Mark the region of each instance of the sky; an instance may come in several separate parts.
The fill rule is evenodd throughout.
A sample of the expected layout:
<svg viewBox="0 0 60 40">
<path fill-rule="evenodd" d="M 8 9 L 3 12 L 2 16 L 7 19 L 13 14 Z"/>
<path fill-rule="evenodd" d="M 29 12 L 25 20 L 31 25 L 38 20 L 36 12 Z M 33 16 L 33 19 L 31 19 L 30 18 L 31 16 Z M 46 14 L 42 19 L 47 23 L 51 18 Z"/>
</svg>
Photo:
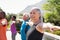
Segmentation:
<svg viewBox="0 0 60 40">
<path fill-rule="evenodd" d="M 7 13 L 18 13 L 23 10 L 25 10 L 23 9 L 30 5 L 32 5 L 41 1 L 43 0 L 0 0 L 0 8 L 2 8 L 4 12 L 5 11 Z"/>
</svg>

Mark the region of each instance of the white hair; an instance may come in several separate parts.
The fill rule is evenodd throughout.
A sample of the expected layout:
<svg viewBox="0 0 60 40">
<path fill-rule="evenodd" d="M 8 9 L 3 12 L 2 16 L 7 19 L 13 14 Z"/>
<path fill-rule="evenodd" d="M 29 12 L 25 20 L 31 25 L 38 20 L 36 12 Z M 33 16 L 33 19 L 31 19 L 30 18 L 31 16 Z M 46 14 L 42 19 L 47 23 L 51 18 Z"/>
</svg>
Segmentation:
<svg viewBox="0 0 60 40">
<path fill-rule="evenodd" d="M 28 13 L 24 13 L 23 16 L 29 17 L 29 14 Z"/>
<path fill-rule="evenodd" d="M 33 10 L 37 10 L 39 12 L 40 16 L 41 23 L 43 23 L 43 16 L 41 12 L 40 8 L 36 7 L 33 7 L 30 12 Z"/>
</svg>

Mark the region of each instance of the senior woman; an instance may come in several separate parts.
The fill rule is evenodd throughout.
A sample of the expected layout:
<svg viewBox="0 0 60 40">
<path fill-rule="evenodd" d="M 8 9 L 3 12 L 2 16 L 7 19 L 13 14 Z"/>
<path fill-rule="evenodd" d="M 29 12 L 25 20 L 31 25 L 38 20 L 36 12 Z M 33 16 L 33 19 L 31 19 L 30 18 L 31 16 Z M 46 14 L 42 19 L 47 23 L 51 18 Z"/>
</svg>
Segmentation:
<svg viewBox="0 0 60 40">
<path fill-rule="evenodd" d="M 31 10 L 30 14 L 30 18 L 33 23 L 33 24 L 30 28 L 27 33 L 27 35 L 26 39 L 29 40 L 42 40 L 44 32 L 43 27 L 43 22 L 41 13 L 40 9 L 36 8 L 35 8 Z"/>
<path fill-rule="evenodd" d="M 30 22 L 33 22 L 29 24 L 31 27 L 30 28 L 27 33 L 26 40 L 42 40 L 44 34 L 44 31 L 45 29 L 49 29 L 51 32 L 55 30 L 60 30 L 60 28 L 58 27 L 51 26 L 49 27 L 49 26 L 46 27 L 43 25 L 43 18 L 42 18 L 42 15 L 40 9 L 39 8 L 34 8 L 31 10 L 31 12 L 30 12 Z M 34 24 L 32 25 L 32 24 Z M 31 24 L 31 25 L 30 25 Z M 51 27 L 51 28 L 50 28 Z M 52 29 L 53 29 L 53 30 Z M 51 31 L 52 30 L 52 31 Z"/>
<path fill-rule="evenodd" d="M 21 34 L 21 38 L 22 40 L 26 40 L 26 34 L 30 27 L 26 22 L 30 21 L 29 20 L 29 16 L 26 14 L 24 14 L 23 17 L 23 22 L 21 26 L 20 32 Z"/>
</svg>

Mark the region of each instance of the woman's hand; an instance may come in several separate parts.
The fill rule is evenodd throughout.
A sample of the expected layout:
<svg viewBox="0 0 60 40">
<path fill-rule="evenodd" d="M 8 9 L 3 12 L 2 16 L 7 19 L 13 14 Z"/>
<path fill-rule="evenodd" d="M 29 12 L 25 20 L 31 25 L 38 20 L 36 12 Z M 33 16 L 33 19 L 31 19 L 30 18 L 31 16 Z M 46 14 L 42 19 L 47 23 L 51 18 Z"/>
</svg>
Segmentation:
<svg viewBox="0 0 60 40">
<path fill-rule="evenodd" d="M 54 30 L 52 31 L 59 30 L 60 30 L 60 27 L 56 26 L 52 26 L 54 27 L 50 29 Z"/>
</svg>

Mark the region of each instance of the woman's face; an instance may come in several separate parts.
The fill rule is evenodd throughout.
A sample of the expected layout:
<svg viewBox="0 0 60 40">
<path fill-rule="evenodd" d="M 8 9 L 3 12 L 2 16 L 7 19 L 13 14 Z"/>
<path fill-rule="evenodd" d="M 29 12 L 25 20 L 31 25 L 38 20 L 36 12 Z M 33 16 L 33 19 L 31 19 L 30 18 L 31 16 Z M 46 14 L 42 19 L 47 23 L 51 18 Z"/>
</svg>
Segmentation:
<svg viewBox="0 0 60 40">
<path fill-rule="evenodd" d="M 12 20 L 14 20 L 13 16 L 11 19 Z"/>
<path fill-rule="evenodd" d="M 27 20 L 28 17 L 25 15 L 23 16 L 23 20 Z"/>
<path fill-rule="evenodd" d="M 31 11 L 30 14 L 30 19 L 33 20 L 39 20 L 40 14 L 38 13 L 40 12 L 35 9 Z"/>
</svg>

